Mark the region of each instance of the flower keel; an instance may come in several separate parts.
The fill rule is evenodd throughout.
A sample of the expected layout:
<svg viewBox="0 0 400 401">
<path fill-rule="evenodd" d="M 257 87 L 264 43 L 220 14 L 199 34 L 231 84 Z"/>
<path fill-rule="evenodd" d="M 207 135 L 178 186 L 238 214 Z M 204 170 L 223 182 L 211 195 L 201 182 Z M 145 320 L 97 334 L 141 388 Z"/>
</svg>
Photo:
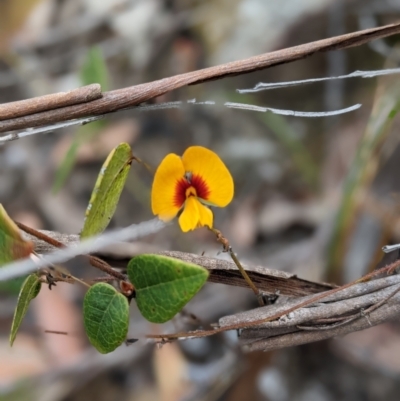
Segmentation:
<svg viewBox="0 0 400 401">
<path fill-rule="evenodd" d="M 197 198 L 193 196 L 190 196 L 185 203 L 184 209 L 179 218 L 179 224 L 183 232 L 187 232 L 203 226 L 207 226 L 211 228 L 213 224 L 213 215 L 211 210 L 205 206 L 201 204 Z"/>
</svg>

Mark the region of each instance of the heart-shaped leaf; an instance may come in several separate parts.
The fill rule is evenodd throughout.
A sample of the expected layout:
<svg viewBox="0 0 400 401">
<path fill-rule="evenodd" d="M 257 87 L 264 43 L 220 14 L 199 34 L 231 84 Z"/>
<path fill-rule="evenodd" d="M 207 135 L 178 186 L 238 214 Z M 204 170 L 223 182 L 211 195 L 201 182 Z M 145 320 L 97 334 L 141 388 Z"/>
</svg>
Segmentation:
<svg viewBox="0 0 400 401">
<path fill-rule="evenodd" d="M 3 206 L 0 203 L 0 266 L 4 265 L 18 259 L 26 257 L 33 251 L 33 243 L 29 241 L 25 241 L 22 237 L 19 229 L 6 212 Z"/>
<path fill-rule="evenodd" d="M 105 283 L 97 283 L 90 288 L 85 295 L 83 309 L 83 317 L 85 330 L 91 344 L 101 353 L 105 354 L 114 351 L 126 338 L 128 332 L 129 318 L 129 306 L 127 298 L 110 285 Z"/>
<path fill-rule="evenodd" d="M 81 239 L 102 233 L 109 223 L 115 211 L 130 168 L 133 156 L 130 146 L 126 143 L 121 143 L 119 146 L 112 150 L 103 165 L 101 169 L 91 196 L 85 215 L 85 222 L 81 234 Z"/>
<path fill-rule="evenodd" d="M 159 255 L 144 254 L 135 257 L 129 261 L 127 270 L 129 279 L 134 286 L 136 291 L 136 301 L 139 309 L 143 316 L 148 320 L 155 323 L 163 323 L 169 320 L 184 307 L 187 302 L 197 293 L 207 280 L 208 276 L 208 271 L 200 266 L 173 258 Z"/>
<path fill-rule="evenodd" d="M 11 346 L 12 346 L 16 337 L 19 328 L 23 319 L 27 312 L 30 302 L 39 294 L 41 287 L 41 281 L 40 283 L 39 278 L 36 274 L 32 274 L 27 277 L 22 285 L 19 295 L 17 305 L 14 314 L 10 335 L 9 341 Z"/>
</svg>

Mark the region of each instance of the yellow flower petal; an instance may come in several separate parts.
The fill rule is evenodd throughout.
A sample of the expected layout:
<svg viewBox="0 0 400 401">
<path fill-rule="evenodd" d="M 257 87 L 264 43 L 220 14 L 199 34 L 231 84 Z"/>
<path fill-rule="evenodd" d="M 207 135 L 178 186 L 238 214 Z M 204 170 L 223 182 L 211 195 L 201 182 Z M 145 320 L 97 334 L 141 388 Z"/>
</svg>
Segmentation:
<svg viewBox="0 0 400 401">
<path fill-rule="evenodd" d="M 158 215 L 161 220 L 166 221 L 170 220 L 176 216 L 182 205 L 179 205 L 176 201 L 176 188 L 179 182 L 184 177 L 185 171 L 181 158 L 175 154 L 168 154 L 162 161 L 156 171 L 152 187 L 151 198 L 153 214 Z"/>
<path fill-rule="evenodd" d="M 206 202 L 215 206 L 224 207 L 230 203 L 234 194 L 234 185 L 232 177 L 229 171 L 218 155 L 210 150 L 200 146 L 194 146 L 188 148 L 182 156 L 182 161 L 186 172 L 191 172 L 193 176 L 193 184 L 195 188 L 198 180 L 202 188 L 205 183 L 206 189 L 200 190 L 196 188 L 198 196 Z M 207 195 L 201 196 L 202 193 Z"/>
<path fill-rule="evenodd" d="M 200 216 L 199 212 L 199 208 L 200 202 L 193 196 L 189 196 L 185 203 L 184 209 L 179 218 L 179 224 L 183 232 L 186 232 L 197 228 Z"/>
<path fill-rule="evenodd" d="M 211 210 L 207 207 L 203 205 L 199 202 L 198 206 L 199 214 L 199 221 L 198 226 L 207 226 L 211 228 L 212 228 L 213 224 L 213 214 Z"/>
</svg>

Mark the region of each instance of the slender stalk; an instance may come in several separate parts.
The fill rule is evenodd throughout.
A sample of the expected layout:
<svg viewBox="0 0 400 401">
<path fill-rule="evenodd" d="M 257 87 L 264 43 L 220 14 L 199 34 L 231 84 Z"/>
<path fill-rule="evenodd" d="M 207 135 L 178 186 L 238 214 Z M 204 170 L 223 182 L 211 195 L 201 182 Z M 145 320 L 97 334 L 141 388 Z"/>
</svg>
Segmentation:
<svg viewBox="0 0 400 401">
<path fill-rule="evenodd" d="M 232 259 L 238 268 L 246 282 L 256 295 L 258 302 L 260 306 L 264 306 L 265 304 L 264 302 L 262 293 L 258 290 L 256 286 L 248 275 L 244 268 L 242 266 L 240 262 L 237 257 L 233 251 L 232 247 L 230 245 L 229 249 L 229 253 Z"/>
<path fill-rule="evenodd" d="M 120 280 L 126 281 L 125 275 L 115 270 L 107 263 L 101 259 L 95 256 L 91 255 L 83 255 L 88 258 L 91 265 L 108 274 Z M 63 248 L 66 246 L 59 241 L 39 231 L 18 222 L 14 222 L 18 227 L 25 232 L 35 237 L 52 245 L 57 248 Z"/>
<path fill-rule="evenodd" d="M 44 333 L 51 334 L 64 335 L 68 335 L 68 332 L 63 331 L 49 330 L 44 330 Z"/>
<path fill-rule="evenodd" d="M 111 267 L 108 263 L 97 257 L 92 255 L 86 255 L 84 256 L 88 257 L 89 261 L 92 266 L 97 268 L 102 271 L 118 279 L 119 280 L 126 281 L 126 279 L 125 275 L 117 271 Z"/>
<path fill-rule="evenodd" d="M 234 252 L 226 237 L 222 233 L 221 231 L 214 228 L 207 227 L 216 235 L 217 241 L 223 245 L 223 251 L 228 252 L 231 258 L 239 270 L 246 282 L 252 290 L 256 296 L 260 306 L 265 306 L 262 294 L 258 289 L 249 276 L 241 264 Z"/>
<path fill-rule="evenodd" d="M 90 280 L 90 281 L 92 284 L 100 282 L 109 283 L 115 280 L 115 278 L 114 277 L 110 277 L 104 276 L 102 277 L 97 277 Z"/>
<path fill-rule="evenodd" d="M 60 248 L 61 248 L 65 247 L 65 245 L 54 238 L 50 237 L 45 234 L 41 232 L 16 221 L 13 222 L 23 231 L 55 247 Z"/>
<path fill-rule="evenodd" d="M 62 267 L 52 264 L 50 265 L 52 270 L 53 269 L 57 272 L 57 276 L 55 277 L 51 274 L 54 286 L 56 281 L 57 282 L 62 282 L 73 283 L 74 281 L 79 283 L 89 288 L 90 288 L 90 285 L 84 281 L 74 276 L 66 269 Z M 33 251 L 32 253 L 40 260 L 41 256 L 37 254 L 37 253 Z M 50 279 L 48 278 L 47 277 L 47 282 L 50 286 L 51 284 L 48 280 Z"/>
</svg>

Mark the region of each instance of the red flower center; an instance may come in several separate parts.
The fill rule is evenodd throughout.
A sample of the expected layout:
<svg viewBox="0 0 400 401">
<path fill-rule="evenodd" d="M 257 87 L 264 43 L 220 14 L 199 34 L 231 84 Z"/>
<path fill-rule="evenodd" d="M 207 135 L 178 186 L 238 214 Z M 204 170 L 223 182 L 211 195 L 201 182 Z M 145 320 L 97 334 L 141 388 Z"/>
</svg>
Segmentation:
<svg viewBox="0 0 400 401">
<path fill-rule="evenodd" d="M 176 182 L 174 200 L 174 206 L 181 208 L 188 196 L 195 196 L 206 201 L 210 195 L 210 191 L 204 179 L 200 175 L 189 173 Z"/>
</svg>

